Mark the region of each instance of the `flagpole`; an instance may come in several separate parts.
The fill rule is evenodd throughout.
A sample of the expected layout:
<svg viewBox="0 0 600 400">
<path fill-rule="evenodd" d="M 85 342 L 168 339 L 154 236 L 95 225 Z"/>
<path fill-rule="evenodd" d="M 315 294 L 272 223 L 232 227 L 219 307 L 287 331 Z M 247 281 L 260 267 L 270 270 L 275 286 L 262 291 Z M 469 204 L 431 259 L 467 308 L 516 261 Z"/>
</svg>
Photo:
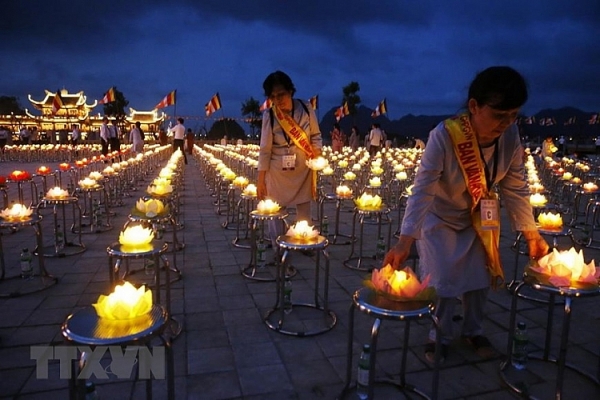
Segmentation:
<svg viewBox="0 0 600 400">
<path fill-rule="evenodd" d="M 223 108 L 221 107 L 220 109 L 222 114 L 223 122 L 225 131 L 225 135 L 229 138 L 229 136 L 227 128 L 227 124 L 225 120 L 224 111 L 223 113 Z"/>
</svg>

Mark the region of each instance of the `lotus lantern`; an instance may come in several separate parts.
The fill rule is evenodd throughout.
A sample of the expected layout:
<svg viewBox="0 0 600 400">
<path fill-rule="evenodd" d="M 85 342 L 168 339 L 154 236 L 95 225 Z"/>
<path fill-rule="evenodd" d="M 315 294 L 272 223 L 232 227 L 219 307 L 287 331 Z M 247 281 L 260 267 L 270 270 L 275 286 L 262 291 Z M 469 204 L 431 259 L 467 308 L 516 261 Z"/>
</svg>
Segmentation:
<svg viewBox="0 0 600 400">
<path fill-rule="evenodd" d="M 145 200 L 140 198 L 136 203 L 136 209 L 147 217 L 152 218 L 165 212 L 165 207 L 164 203 L 160 200 L 156 199 L 151 199 Z"/>
<path fill-rule="evenodd" d="M 103 174 L 97 171 L 93 171 L 87 176 L 91 179 L 98 181 L 103 179 Z"/>
<path fill-rule="evenodd" d="M 46 175 L 50 174 L 51 171 L 49 167 L 45 166 L 40 166 L 37 170 L 37 174 L 40 175 Z"/>
<path fill-rule="evenodd" d="M 298 240 L 309 240 L 318 237 L 319 231 L 314 229 L 313 226 L 309 226 L 307 220 L 302 220 L 297 222 L 292 226 L 289 229 L 286 234 L 288 236 Z"/>
<path fill-rule="evenodd" d="M 249 184 L 244 188 L 243 193 L 245 196 L 254 197 L 258 196 L 257 195 L 257 189 L 256 185 L 252 184 Z"/>
<path fill-rule="evenodd" d="M 572 179 L 573 177 L 572 173 L 570 172 L 564 172 L 562 176 L 562 179 L 566 181 L 568 181 Z"/>
<path fill-rule="evenodd" d="M 377 195 L 374 196 L 366 193 L 363 193 L 360 198 L 354 200 L 357 207 L 361 210 L 370 211 L 379 210 L 382 205 L 382 199 Z"/>
<path fill-rule="evenodd" d="M 249 184 L 249 182 L 248 178 L 241 176 L 237 176 L 233 181 L 232 183 L 235 187 L 243 189 L 244 188 Z"/>
<path fill-rule="evenodd" d="M 544 191 L 545 189 L 543 185 L 537 182 L 530 185 L 529 186 L 529 191 L 532 193 L 540 193 Z"/>
<path fill-rule="evenodd" d="M 561 230 L 563 225 L 562 218 L 560 214 L 555 214 L 550 212 L 546 213 L 542 212 L 538 217 L 538 222 L 541 229 L 548 230 Z"/>
<path fill-rule="evenodd" d="M 93 188 L 97 186 L 97 181 L 94 179 L 87 177 L 77 183 L 79 184 L 79 186 L 84 189 L 89 189 Z"/>
<path fill-rule="evenodd" d="M 354 172 L 350 171 L 346 172 L 343 176 L 345 180 L 352 181 L 356 179 L 356 174 Z"/>
<path fill-rule="evenodd" d="M 549 276 L 549 282 L 556 287 L 569 286 L 574 282 L 584 283 L 597 284 L 600 277 L 600 269 L 595 266 L 594 260 L 587 264 L 585 263 L 582 249 L 578 253 L 573 247 L 566 251 L 560 251 L 554 248 L 552 252 L 543 257 L 538 260 L 536 265 L 529 267 L 534 271 Z"/>
<path fill-rule="evenodd" d="M 327 166 L 320 172 L 324 175 L 333 175 L 334 171 L 330 166 Z"/>
<path fill-rule="evenodd" d="M 598 186 L 593 182 L 586 182 L 588 183 L 584 183 L 583 186 L 584 191 L 589 192 L 593 192 L 598 190 Z"/>
<path fill-rule="evenodd" d="M 151 228 L 146 228 L 140 225 L 126 227 L 119 235 L 119 242 L 122 246 L 125 252 L 142 252 L 150 250 L 152 247 L 151 242 L 154 238 L 154 234 Z"/>
<path fill-rule="evenodd" d="M 46 198 L 51 199 L 63 199 L 69 196 L 69 192 L 57 186 L 57 187 L 50 188 L 46 194 Z"/>
<path fill-rule="evenodd" d="M 546 205 L 547 201 L 546 197 L 544 195 L 537 193 L 535 193 L 530 196 L 530 204 L 535 207 L 542 207 Z"/>
<path fill-rule="evenodd" d="M 380 187 L 381 185 L 381 180 L 379 176 L 372 177 L 374 178 L 369 179 L 369 185 L 373 187 Z"/>
<path fill-rule="evenodd" d="M 169 194 L 173 192 L 173 186 L 168 183 L 163 182 L 165 181 L 159 181 L 155 180 L 152 184 L 147 187 L 147 193 L 151 194 L 152 195 L 165 195 Z"/>
<path fill-rule="evenodd" d="M 309 169 L 318 171 L 322 170 L 329 165 L 328 160 L 325 158 L 321 156 L 306 161 L 306 165 L 307 165 Z"/>
<path fill-rule="evenodd" d="M 348 161 L 344 159 L 343 159 L 338 162 L 338 167 L 343 168 L 347 168 L 348 166 Z"/>
<path fill-rule="evenodd" d="M 9 177 L 9 179 L 16 182 L 29 180 L 31 177 L 29 173 L 28 172 L 19 170 L 15 170 L 10 173 L 8 177 Z"/>
<path fill-rule="evenodd" d="M 93 305 L 99 317 L 114 320 L 126 320 L 138 317 L 146 314 L 151 310 L 153 302 L 152 297 L 152 293 L 150 289 L 146 290 L 143 284 L 138 290 L 130 282 L 125 282 L 124 284 L 116 286 L 114 291 L 107 296 L 100 295 L 97 302 Z"/>
<path fill-rule="evenodd" d="M 353 193 L 352 189 L 345 185 L 339 185 L 336 189 L 336 195 L 341 198 L 351 198 L 353 194 Z"/>
<path fill-rule="evenodd" d="M 260 214 L 267 215 L 273 214 L 277 213 L 280 209 L 280 205 L 276 202 L 271 199 L 264 199 L 266 200 L 261 200 L 257 205 L 257 210 Z"/>
<path fill-rule="evenodd" d="M 373 269 L 372 274 L 371 281 L 375 289 L 381 292 L 389 294 L 398 297 L 409 298 L 413 298 L 426 289 L 430 280 L 429 274 L 421 283 L 417 276 L 410 267 L 406 267 L 402 270 L 395 271 L 389 264 L 380 269 Z"/>
<path fill-rule="evenodd" d="M 33 211 L 33 210 L 19 203 L 15 203 L 10 207 L 0 211 L 0 217 L 6 220 L 11 221 L 19 221 L 29 219 Z"/>
<path fill-rule="evenodd" d="M 395 176 L 397 180 L 402 181 L 402 180 L 406 180 L 408 179 L 408 175 L 407 175 L 406 171 L 399 171 Z"/>
</svg>

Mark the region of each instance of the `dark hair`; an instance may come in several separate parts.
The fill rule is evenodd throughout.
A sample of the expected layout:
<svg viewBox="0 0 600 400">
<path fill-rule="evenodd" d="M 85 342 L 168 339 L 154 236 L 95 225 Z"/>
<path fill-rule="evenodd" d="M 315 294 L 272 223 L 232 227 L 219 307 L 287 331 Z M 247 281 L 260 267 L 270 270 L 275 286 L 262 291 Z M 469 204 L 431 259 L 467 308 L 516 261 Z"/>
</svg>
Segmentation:
<svg viewBox="0 0 600 400">
<path fill-rule="evenodd" d="M 470 85 L 468 93 L 468 100 L 473 99 L 481 106 L 486 105 L 493 108 L 501 110 L 507 110 L 521 107 L 527 100 L 528 96 L 527 85 L 522 75 L 511 67 L 505 66 L 493 66 L 479 72 Z"/>
<path fill-rule="evenodd" d="M 286 90 L 291 92 L 292 96 L 296 93 L 296 89 L 291 79 L 287 74 L 279 70 L 269 74 L 263 83 L 263 88 L 265 96 L 270 96 L 272 92 L 274 87 L 279 85 L 283 86 Z"/>
<path fill-rule="evenodd" d="M 176 120 L 180 123 L 183 124 L 184 123 L 184 119 L 180 117 Z"/>
</svg>

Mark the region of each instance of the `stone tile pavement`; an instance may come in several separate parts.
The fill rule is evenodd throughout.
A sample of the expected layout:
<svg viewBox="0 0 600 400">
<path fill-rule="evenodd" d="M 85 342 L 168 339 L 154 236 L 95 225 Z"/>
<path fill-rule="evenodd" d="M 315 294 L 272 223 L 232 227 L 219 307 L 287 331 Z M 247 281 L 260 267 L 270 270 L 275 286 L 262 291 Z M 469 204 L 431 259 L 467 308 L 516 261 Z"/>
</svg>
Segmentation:
<svg viewBox="0 0 600 400">
<path fill-rule="evenodd" d="M 262 317 L 275 301 L 275 285 L 271 282 L 258 282 L 243 277 L 239 271 L 249 263 L 249 250 L 235 248 L 231 243 L 236 231 L 221 228 L 224 217 L 218 215 L 196 159 L 185 166 L 180 219 L 186 224 L 178 233 L 186 248 L 174 254 L 184 278 L 172 285 L 172 308 L 175 318 L 183 323 L 183 332 L 174 340 L 176 399 L 335 399 L 344 385 L 348 328 L 348 313 L 352 295 L 362 284 L 364 273 L 344 267 L 342 262 L 350 253 L 347 245 L 330 246 L 331 265 L 329 294 L 330 306 L 337 316 L 337 325 L 330 331 L 314 337 L 291 337 L 269 330 Z M 59 325 L 74 311 L 95 302 L 100 294 L 109 292 L 106 247 L 118 239 L 118 233 L 135 201 L 141 196 L 147 182 L 139 182 L 139 191 L 124 199 L 125 205 L 114 209 L 113 230 L 83 236 L 87 250 L 79 255 L 45 259 L 47 271 L 58 278 L 58 284 L 41 292 L 13 298 L 0 298 L 0 398 L 35 399 L 66 399 L 68 381 L 59 377 L 59 362 L 50 362 L 48 379 L 37 379 L 35 361 L 30 358 L 30 345 L 63 345 Z M 516 398 L 499 376 L 499 365 L 506 351 L 511 294 L 503 289 L 490 293 L 485 324 L 486 333 L 501 355 L 492 360 L 481 360 L 459 337 L 460 317 L 456 325 L 457 338 L 440 373 L 440 399 L 499 399 Z M 600 305 L 598 297 L 574 299 L 567 362 L 596 377 L 599 366 Z M 423 347 L 429 326 L 427 321 L 419 321 L 411 325 L 406 380 L 427 394 L 431 394 L 431 370 L 423 358 Z M 397 378 L 400 372 L 400 355 L 404 324 L 384 320 L 378 347 L 377 378 Z M 533 347 L 541 348 L 546 330 L 547 307 L 541 303 L 519 300 L 518 319 L 527 322 Z M 292 262 L 299 272 L 293 279 L 294 300 L 312 301 L 314 258 L 294 253 Z M 8 275 L 17 273 L 19 249 L 25 245 L 34 246 L 32 229 L 24 228 L 14 233 L 1 232 Z M 143 383 L 113 378 L 96 381 L 102 399 L 144 398 Z M 567 369 L 563 399 L 600 399 L 600 386 Z M 528 370 L 526 380 L 541 398 L 553 398 L 555 367 L 545 364 Z M 361 346 L 369 337 L 373 319 L 357 312 L 353 347 L 355 362 Z M 508 277 L 512 277 L 516 256 L 510 248 L 515 236 L 507 228 L 503 231 L 501 250 Z M 554 307 L 552 346 L 555 355 L 562 322 L 562 305 Z M 0 163 L 0 176 L 15 169 L 35 170 L 39 164 Z M 154 382 L 154 398 L 166 398 L 166 383 L 160 380 Z M 346 233 L 350 229 L 351 211 L 343 210 L 341 230 Z M 374 250 L 375 240 L 372 225 L 365 228 L 368 248 Z M 379 398 L 397 398 L 400 393 L 388 388 L 380 388 Z M 600 259 L 600 251 L 585 249 L 586 258 Z M 333 216 L 332 204 L 326 204 L 326 214 Z M 43 229 L 47 237 L 48 217 Z M 1 293 L 8 283 L 0 282 Z M 42 215 L 49 215 L 49 210 L 42 210 Z"/>
</svg>

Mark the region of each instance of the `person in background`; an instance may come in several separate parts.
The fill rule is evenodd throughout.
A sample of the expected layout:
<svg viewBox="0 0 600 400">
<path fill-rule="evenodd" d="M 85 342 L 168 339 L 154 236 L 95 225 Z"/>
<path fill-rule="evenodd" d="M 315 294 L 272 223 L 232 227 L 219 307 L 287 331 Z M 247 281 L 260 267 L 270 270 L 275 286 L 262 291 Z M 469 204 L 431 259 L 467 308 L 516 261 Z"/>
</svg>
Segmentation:
<svg viewBox="0 0 600 400">
<path fill-rule="evenodd" d="M 71 144 L 76 147 L 79 143 L 80 137 L 81 137 L 81 133 L 79 128 L 78 125 L 74 124 L 72 126 L 71 140 Z"/>
<path fill-rule="evenodd" d="M 173 136 L 173 152 L 178 151 L 176 150 L 180 149 L 184 158 L 184 164 L 188 164 L 187 158 L 184 149 L 184 141 L 186 129 L 184 125 L 184 119 L 180 117 L 177 120 L 177 124 L 169 130 Z"/>
<path fill-rule="evenodd" d="M 272 108 L 263 114 L 258 165 L 257 195 L 259 200 L 269 198 L 279 203 L 283 207 L 296 206 L 296 219 L 311 222 L 311 202 L 314 198 L 316 186 L 314 187 L 316 175 L 306 165 L 307 159 L 316 158 L 321 154 L 322 140 L 320 129 L 313 109 L 294 97 L 296 89 L 290 77 L 282 71 L 275 71 L 267 76 L 263 83 L 264 94 L 273 102 Z M 269 224 L 272 242 L 281 231 L 275 224 Z"/>
<path fill-rule="evenodd" d="M 372 157 L 380 150 L 381 146 L 384 142 L 383 132 L 382 132 L 379 123 L 373 123 L 372 128 L 369 134 L 369 152 Z"/>
<path fill-rule="evenodd" d="M 159 131 L 158 136 L 159 144 L 160 146 L 164 146 L 168 144 L 168 137 L 166 132 L 164 128 L 160 128 Z"/>
<path fill-rule="evenodd" d="M 555 152 L 558 150 L 554 143 L 553 139 L 550 135 L 549 137 L 548 135 L 542 144 L 541 155 L 543 161 L 546 157 L 548 157 L 552 158 Z"/>
<path fill-rule="evenodd" d="M 136 121 L 131 130 L 129 134 L 129 138 L 128 142 L 132 145 L 132 150 L 134 154 L 138 154 L 143 153 L 144 145 L 144 134 L 141 128 L 141 123 L 138 121 Z"/>
<path fill-rule="evenodd" d="M 107 156 L 109 147 L 109 143 L 110 139 L 111 131 L 110 127 L 108 125 L 108 117 L 104 116 L 100 128 L 101 151 L 101 155 Z"/>
<path fill-rule="evenodd" d="M 111 152 L 120 152 L 120 141 L 121 133 L 117 123 L 117 122 L 116 118 L 111 121 L 110 130 L 110 135 L 109 139 L 110 149 Z M 120 154 L 119 157 L 120 159 Z"/>
<path fill-rule="evenodd" d="M 490 342 L 483 334 L 485 307 L 490 286 L 500 288 L 503 282 L 503 272 L 499 254 L 499 200 L 493 188 L 497 184 L 513 230 L 521 231 L 527 243 L 530 257 L 538 258 L 547 254 L 549 247 L 538 231 L 529 200 L 529 192 L 523 165 L 523 152 L 515 120 L 528 95 L 525 80 L 518 72 L 508 66 L 489 67 L 478 74 L 469 86 L 465 112 L 438 124 L 430 133 L 406 208 L 398 242 L 386 255 L 384 262 L 400 270 L 415 240 L 420 259 L 421 277 L 430 276 L 437 293 L 435 313 L 440 322 L 442 359 L 448 355 L 449 346 L 454 336 L 454 309 L 461 298 L 463 309 L 462 337 L 480 357 L 489 358 L 497 354 Z M 425 349 L 426 360 L 434 362 L 436 330 L 431 329 Z M 489 229 L 482 229 L 483 219 Z"/>
<path fill-rule="evenodd" d="M 26 145 L 30 144 L 31 132 L 27 127 L 23 126 L 20 132 L 21 145 Z"/>
<path fill-rule="evenodd" d="M 351 128 L 351 134 L 349 138 L 349 146 L 352 148 L 353 152 L 357 150 L 360 144 L 360 136 L 358 131 L 358 127 L 356 125 Z"/>
<path fill-rule="evenodd" d="M 6 145 L 8 141 L 9 135 L 9 130 L 4 126 L 0 126 L 0 154 L 2 161 L 4 158 L 4 154 Z"/>
<path fill-rule="evenodd" d="M 343 146 L 343 134 L 340 127 L 339 123 L 335 123 L 333 127 L 333 129 L 330 133 L 332 142 L 332 150 L 335 154 L 335 152 L 341 153 Z"/>
<path fill-rule="evenodd" d="M 188 154 L 193 154 L 194 138 L 194 134 L 191 128 L 189 128 L 187 129 L 186 138 L 186 145 Z"/>
</svg>

